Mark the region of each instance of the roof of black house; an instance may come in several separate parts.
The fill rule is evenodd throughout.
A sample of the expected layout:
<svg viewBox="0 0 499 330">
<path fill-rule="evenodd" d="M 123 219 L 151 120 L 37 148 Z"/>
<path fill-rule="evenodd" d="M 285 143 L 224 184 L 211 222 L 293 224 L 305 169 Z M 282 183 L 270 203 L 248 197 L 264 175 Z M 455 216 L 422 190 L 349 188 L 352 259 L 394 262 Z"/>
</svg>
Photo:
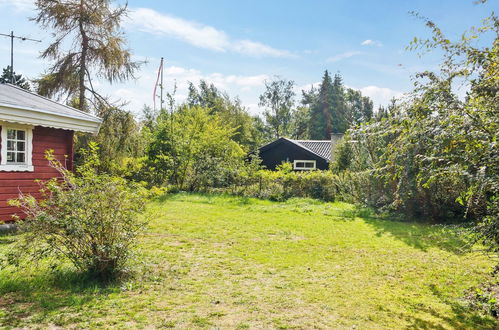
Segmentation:
<svg viewBox="0 0 499 330">
<path fill-rule="evenodd" d="M 273 146 L 280 141 L 285 140 L 294 144 L 298 146 L 319 157 L 320 157 L 329 162 L 331 158 L 331 140 L 296 140 L 285 138 L 281 138 L 260 148 L 261 151 L 267 150 Z"/>
<path fill-rule="evenodd" d="M 331 158 L 331 141 L 329 140 L 291 140 L 291 141 L 300 145 L 305 148 L 306 148 L 315 154 L 329 161 Z"/>
</svg>

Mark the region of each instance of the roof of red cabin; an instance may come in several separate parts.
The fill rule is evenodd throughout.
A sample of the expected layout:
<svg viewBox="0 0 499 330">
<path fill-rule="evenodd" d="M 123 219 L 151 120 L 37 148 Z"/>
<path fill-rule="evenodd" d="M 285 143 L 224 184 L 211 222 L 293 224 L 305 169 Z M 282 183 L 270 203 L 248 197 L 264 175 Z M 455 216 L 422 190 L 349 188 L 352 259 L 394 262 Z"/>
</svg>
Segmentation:
<svg viewBox="0 0 499 330">
<path fill-rule="evenodd" d="M 98 132 L 102 119 L 74 108 L 57 102 L 16 86 L 8 84 L 0 84 L 0 121 L 15 122 L 17 123 L 66 129 L 70 130 L 94 133 Z"/>
</svg>

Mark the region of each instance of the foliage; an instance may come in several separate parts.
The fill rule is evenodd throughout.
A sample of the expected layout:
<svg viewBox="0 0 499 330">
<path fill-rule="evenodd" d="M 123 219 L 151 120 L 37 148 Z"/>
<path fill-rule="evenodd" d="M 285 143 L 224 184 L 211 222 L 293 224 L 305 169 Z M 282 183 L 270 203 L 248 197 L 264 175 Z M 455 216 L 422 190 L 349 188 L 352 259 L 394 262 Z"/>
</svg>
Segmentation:
<svg viewBox="0 0 499 330">
<path fill-rule="evenodd" d="M 211 189 L 211 191 L 220 191 L 243 196 L 282 201 L 297 197 L 312 198 L 325 201 L 344 200 L 348 200 L 351 193 L 351 188 L 349 183 L 350 177 L 343 175 L 337 175 L 329 171 L 293 171 L 292 164 L 286 162 L 276 167 L 275 171 L 261 169 L 259 166 L 254 166 L 246 170 L 244 177 L 239 176 L 235 178 L 234 185 L 221 189 Z"/>
<path fill-rule="evenodd" d="M 310 108 L 310 120 L 309 124 L 310 138 L 315 139 L 330 139 L 332 133 L 343 133 L 350 127 L 370 120 L 373 114 L 373 103 L 368 97 L 362 96 L 361 92 L 349 88 L 347 89 L 343 86 L 342 77 L 336 73 L 333 80 L 326 69 L 318 90 L 312 87 L 310 91 L 303 91 L 302 103 Z"/>
<path fill-rule="evenodd" d="M 369 97 L 363 96 L 360 91 L 349 88 L 346 91 L 346 96 L 345 96 L 347 108 L 347 120 L 350 126 L 358 125 L 362 123 L 370 121 L 373 116 L 373 101 Z"/>
<path fill-rule="evenodd" d="M 11 73 L 11 67 L 10 65 L 3 69 L 3 73 L 0 77 L 0 83 L 12 83 L 12 76 L 14 77 L 14 81 L 13 84 L 18 86 L 26 90 L 30 90 L 30 85 L 26 78 L 24 77 L 20 74 L 16 74 L 16 72 Z"/>
<path fill-rule="evenodd" d="M 231 99 L 228 94 L 217 89 L 213 84 L 209 84 L 205 81 L 201 80 L 198 87 L 191 83 L 189 86 L 189 93 L 186 104 L 190 106 L 198 106 L 210 109 L 210 114 L 214 114 L 218 115 L 220 119 L 234 129 L 233 140 L 241 145 L 246 151 L 253 150 L 261 146 L 264 138 L 262 130 L 258 130 L 257 118 L 251 116 L 238 98 Z"/>
<path fill-rule="evenodd" d="M 65 260 L 69 260 L 79 271 L 84 272 L 103 280 L 111 280 L 125 271 L 138 235 L 145 225 L 144 220 L 137 216 L 144 210 L 145 196 L 138 186 L 129 185 L 124 179 L 103 174 L 97 174 L 96 169 L 99 161 L 93 144 L 87 155 L 87 161 L 78 168 L 76 175 L 66 170 L 54 157 L 51 151 L 47 151 L 47 158 L 51 166 L 59 172 L 61 178 L 56 178 L 40 183 L 42 199 L 38 200 L 30 195 L 20 195 L 18 199 L 11 201 L 11 205 L 20 206 L 27 216 L 25 220 L 19 222 L 19 228 L 22 235 L 11 256 L 13 261 L 17 262 L 28 256 L 33 261 L 43 260 L 46 256 L 55 257 L 54 261 L 59 265 Z"/>
<path fill-rule="evenodd" d="M 75 158 L 77 164 L 83 160 L 82 153 L 84 154 L 88 145 L 96 142 L 99 146 L 97 153 L 99 160 L 98 170 L 113 174 L 117 174 L 122 172 L 121 166 L 126 159 L 143 157 L 148 144 L 150 140 L 151 133 L 149 129 L 140 124 L 131 112 L 115 107 L 109 107 L 103 104 L 95 113 L 102 119 L 102 123 L 98 135 L 82 134 L 77 134 L 76 137 L 75 149 L 76 153 Z"/>
<path fill-rule="evenodd" d="M 260 95 L 260 99 L 259 106 L 264 107 L 264 117 L 272 138 L 274 139 L 290 135 L 291 130 L 295 91 L 293 91 L 294 85 L 294 81 L 289 81 L 276 77 L 274 80 L 265 82 L 265 86 L 266 90 Z"/>
<path fill-rule="evenodd" d="M 157 130 L 153 132 L 152 141 L 148 148 L 147 173 L 150 177 L 149 181 L 155 185 L 171 184 L 182 190 L 199 190 L 208 187 L 226 186 L 237 173 L 239 168 L 244 166 L 244 152 L 238 143 L 232 140 L 235 130 L 217 114 L 210 114 L 211 109 L 198 106 L 183 105 L 177 110 L 170 114 L 165 112 L 160 116 Z"/>
<path fill-rule="evenodd" d="M 499 208 L 498 204 L 499 182 L 499 158 L 497 144 L 497 133 L 499 129 L 499 112 L 497 94 L 499 87 L 499 38 L 499 19 L 492 14 L 481 27 L 473 29 L 456 42 L 451 42 L 433 22 L 425 20 L 426 24 L 433 32 L 433 37 L 428 40 L 415 39 L 409 48 L 427 51 L 437 49 L 443 51 L 444 57 L 440 72 L 424 72 L 417 75 L 416 87 L 411 100 L 397 106 L 391 105 L 387 112 L 377 120 L 348 131 L 344 146 L 338 149 L 336 168 L 354 173 L 365 186 L 365 191 L 375 194 L 359 193 L 356 197 L 370 205 L 383 206 L 412 216 L 430 218 L 437 222 L 467 220 L 475 221 L 474 231 L 478 239 L 494 253 L 499 252 Z M 470 86 L 463 100 L 455 94 L 458 86 Z M 483 46 L 484 42 L 492 39 L 492 44 Z"/>
<path fill-rule="evenodd" d="M 292 130 L 293 128 L 292 138 L 297 139 L 308 139 L 310 135 L 310 108 L 305 106 L 300 106 L 294 111 L 292 119 Z"/>
<path fill-rule="evenodd" d="M 89 111 L 88 101 L 94 104 L 101 103 L 107 104 L 107 100 L 96 91 L 92 84 L 93 75 L 111 82 L 124 81 L 133 77 L 134 72 L 138 69 L 139 63 L 131 61 L 131 52 L 125 48 L 125 38 L 119 30 L 121 21 L 128 11 L 126 6 L 117 6 L 111 3 L 111 0 L 86 0 L 52 1 L 36 0 L 37 15 L 33 20 L 43 28 L 52 30 L 55 39 L 42 54 L 42 58 L 54 61 L 47 74 L 37 81 L 38 87 L 38 93 L 50 97 L 63 94 L 72 99 L 76 97 L 79 109 Z M 86 91 L 92 93 L 92 98 L 86 98 Z M 72 45 L 68 50 L 62 50 L 66 45 Z"/>
<path fill-rule="evenodd" d="M 467 291 L 466 299 L 471 309 L 479 311 L 485 314 L 489 314 L 494 317 L 499 319 L 499 281 L 496 277 L 494 282 L 493 280 L 480 285 Z"/>
</svg>

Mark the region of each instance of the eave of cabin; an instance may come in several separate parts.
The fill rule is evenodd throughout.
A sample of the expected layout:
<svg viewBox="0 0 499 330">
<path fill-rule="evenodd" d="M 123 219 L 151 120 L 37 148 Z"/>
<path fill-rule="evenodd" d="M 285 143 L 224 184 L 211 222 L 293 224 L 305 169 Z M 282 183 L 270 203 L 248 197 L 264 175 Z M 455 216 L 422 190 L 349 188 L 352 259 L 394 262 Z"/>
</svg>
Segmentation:
<svg viewBox="0 0 499 330">
<path fill-rule="evenodd" d="M 87 113 L 26 90 L 14 85 L 6 84 L 0 84 L 0 121 L 12 123 L 61 129 L 97 134 L 99 130 L 102 120 L 99 118 Z"/>
<path fill-rule="evenodd" d="M 101 120 L 97 118 L 95 119 L 83 119 L 46 112 L 42 110 L 19 107 L 0 103 L 0 121 L 2 121 L 27 125 L 39 126 L 69 130 L 97 134 L 101 124 Z"/>
</svg>

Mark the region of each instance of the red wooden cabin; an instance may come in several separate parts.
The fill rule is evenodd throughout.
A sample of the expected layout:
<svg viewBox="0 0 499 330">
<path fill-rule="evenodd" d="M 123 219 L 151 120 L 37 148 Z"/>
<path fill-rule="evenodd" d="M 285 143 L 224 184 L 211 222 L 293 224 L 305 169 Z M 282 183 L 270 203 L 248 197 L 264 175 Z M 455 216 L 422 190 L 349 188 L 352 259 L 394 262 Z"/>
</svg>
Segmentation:
<svg viewBox="0 0 499 330">
<path fill-rule="evenodd" d="M 7 201 L 17 197 L 20 192 L 29 193 L 37 197 L 39 186 L 34 180 L 39 179 L 49 179 L 59 174 L 50 166 L 44 156 L 45 150 L 52 149 L 56 158 L 69 169 L 73 169 L 73 137 L 75 131 L 97 134 L 101 123 L 99 118 L 53 101 L 10 84 L 0 84 L 0 222 L 12 220 L 12 215 L 16 214 L 22 217 L 20 210 L 8 205 Z"/>
</svg>

